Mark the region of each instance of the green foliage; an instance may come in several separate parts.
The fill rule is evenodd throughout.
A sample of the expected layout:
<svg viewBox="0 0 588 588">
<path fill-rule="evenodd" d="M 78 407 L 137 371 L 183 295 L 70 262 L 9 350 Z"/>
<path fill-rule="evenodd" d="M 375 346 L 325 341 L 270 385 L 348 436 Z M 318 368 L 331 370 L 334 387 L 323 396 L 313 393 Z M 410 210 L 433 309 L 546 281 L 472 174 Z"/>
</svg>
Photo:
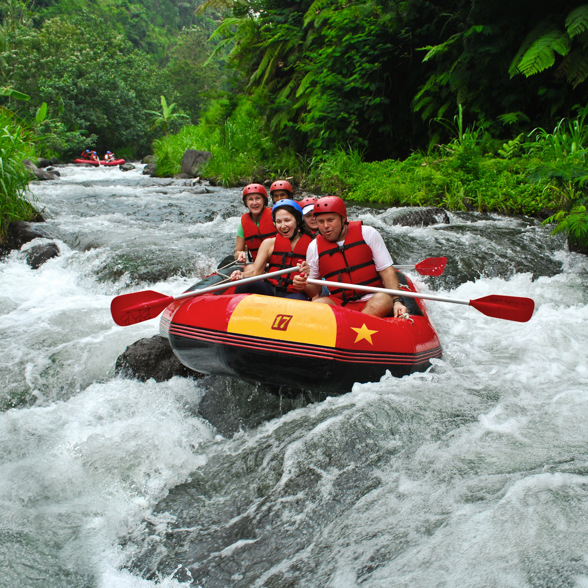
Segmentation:
<svg viewBox="0 0 588 588">
<path fill-rule="evenodd" d="M 574 245 L 578 245 L 586 252 L 588 252 L 588 212 L 585 205 L 577 205 L 568 211 L 562 210 L 543 221 L 543 225 L 557 223 L 551 234 L 554 235 L 561 232 L 565 233 Z"/>
<path fill-rule="evenodd" d="M 227 75 L 222 71 L 222 51 L 218 52 L 215 58 L 208 58 L 215 47 L 210 40 L 210 30 L 215 25 L 211 21 L 202 18 L 201 23 L 190 28 L 182 31 L 169 55 L 169 61 L 163 71 L 164 78 L 166 85 L 174 90 L 174 100 L 180 110 L 188 114 L 192 121 L 196 121 L 208 102 L 217 92 L 225 87 Z"/>
<path fill-rule="evenodd" d="M 37 109 L 46 101 L 51 112 L 61 111 L 59 119 L 63 129 L 62 140 L 69 133 L 76 132 L 99 137 L 95 148 L 100 151 L 132 144 L 139 153 L 147 151 L 151 138 L 146 110 L 155 108 L 159 96 L 163 93 L 153 67 L 146 56 L 132 49 L 131 45 L 100 21 L 87 15 L 83 18 L 75 17 L 69 22 L 58 18 L 45 22 L 40 29 L 28 29 L 11 39 L 12 52 L 4 57 L 10 65 L 12 84 L 33 97 L 26 109 L 21 108 L 21 114 L 33 121 Z M 71 156 L 78 153 L 78 146 L 72 146 L 64 151 Z M 59 125 L 52 125 L 53 133 L 57 132 Z"/>
<path fill-rule="evenodd" d="M 168 106 L 167 102 L 163 94 L 160 98 L 161 106 L 161 112 L 156 111 L 146 110 L 145 113 L 152 115 L 152 119 L 151 130 L 161 127 L 166 136 L 173 127 L 178 128 L 189 122 L 189 118 L 186 114 L 179 112 L 173 112 L 176 105 L 172 104 Z"/>
<path fill-rule="evenodd" d="M 565 58 L 558 69 L 561 76 L 565 76 L 570 84 L 575 88 L 588 78 L 588 39 L 585 33 L 588 29 L 588 3 L 572 10 L 564 20 L 547 18 L 539 23 L 527 36 L 511 63 L 509 70 L 511 77 L 519 73 L 527 77 L 535 75 L 553 66 L 556 61 L 556 53 Z"/>
<path fill-rule="evenodd" d="M 233 185 L 244 182 L 263 181 L 267 175 L 278 175 L 277 171 L 287 171 L 288 175 L 292 175 L 298 167 L 295 156 L 291 150 L 278 150 L 267 135 L 263 134 L 262 116 L 251 101 L 242 98 L 235 101 L 225 99 L 214 102 L 204 114 L 199 126 L 184 126 L 178 134 L 165 137 L 154 142 L 154 150 L 156 157 L 158 175 L 169 176 L 180 172 L 180 163 L 186 149 L 195 149 L 209 151 L 213 154 L 213 158 L 203 171 L 203 175 L 212 178 L 225 185 Z"/>
<path fill-rule="evenodd" d="M 175 41 L 176 36 L 183 30 L 190 27 L 194 21 L 194 10 L 200 2 L 196 0 L 183 0 L 179 3 L 175 0 L 98 0 L 91 2 L 84 0 L 59 0 L 55 1 L 35 0 L 35 20 L 38 26 L 51 19 L 64 17 L 68 20 L 84 13 L 97 17 L 105 23 L 108 29 L 125 37 L 135 48 L 152 56 L 155 63 L 163 62 L 167 59 L 168 51 Z"/>
<path fill-rule="evenodd" d="M 26 169 L 22 164 L 23 159 L 34 158 L 34 151 L 32 146 L 33 134 L 12 112 L 5 108 L 0 106 L 0 243 L 5 239 L 8 226 L 12 220 L 30 220 L 36 212 L 29 198 L 28 187 L 30 176 Z"/>
</svg>

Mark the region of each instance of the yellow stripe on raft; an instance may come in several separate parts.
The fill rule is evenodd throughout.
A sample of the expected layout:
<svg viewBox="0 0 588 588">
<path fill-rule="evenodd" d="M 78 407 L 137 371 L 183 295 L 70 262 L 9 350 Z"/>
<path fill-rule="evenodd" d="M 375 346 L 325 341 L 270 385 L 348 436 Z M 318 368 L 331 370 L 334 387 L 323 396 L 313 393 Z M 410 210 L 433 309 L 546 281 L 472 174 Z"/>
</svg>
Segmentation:
<svg viewBox="0 0 588 588">
<path fill-rule="evenodd" d="M 256 295 L 251 295 L 244 298 L 238 303 L 231 316 L 227 328 L 227 332 L 232 333 L 249 335 L 292 342 L 332 347 L 336 346 L 337 326 L 335 315 L 329 306 L 324 304 L 314 304 L 302 301 L 275 297 Z"/>
</svg>

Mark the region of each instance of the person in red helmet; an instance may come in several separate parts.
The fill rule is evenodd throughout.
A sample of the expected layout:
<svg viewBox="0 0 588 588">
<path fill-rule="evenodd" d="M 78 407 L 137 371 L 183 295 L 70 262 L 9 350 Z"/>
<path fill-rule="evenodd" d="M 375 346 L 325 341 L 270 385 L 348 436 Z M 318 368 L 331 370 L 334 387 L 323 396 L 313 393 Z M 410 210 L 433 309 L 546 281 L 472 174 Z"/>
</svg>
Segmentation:
<svg viewBox="0 0 588 588">
<path fill-rule="evenodd" d="M 403 298 L 383 293 L 370 294 L 360 291 L 346 288 L 336 289 L 330 288 L 330 295 L 315 297 L 321 292 L 321 286 L 306 283 L 307 277 L 351 284 L 366 285 L 398 290 L 399 282 L 391 257 L 379 232 L 371 227 L 363 226 L 361 221 L 348 222 L 346 207 L 342 199 L 336 196 L 328 196 L 317 200 L 314 210 L 320 233 L 307 249 L 306 261 L 300 265 L 301 273 L 293 278 L 293 286 L 297 289 L 303 289 L 312 301 L 334 305 L 347 305 L 351 308 L 373 316 L 393 316 L 398 317 L 408 313 Z"/>
<path fill-rule="evenodd" d="M 251 261 L 255 261 L 260 246 L 264 239 L 275 236 L 277 232 L 272 220 L 271 210 L 267 208 L 268 200 L 267 192 L 264 186 L 260 184 L 248 184 L 243 190 L 242 196 L 244 205 L 248 208 L 248 212 L 243 214 L 237 232 L 234 259 L 240 263 L 248 262 L 248 254 Z"/>
<path fill-rule="evenodd" d="M 314 206 L 318 199 L 314 197 L 306 197 L 299 201 L 299 205 L 301 206 L 304 220 L 311 233 L 315 236 L 318 234 L 318 225 L 316 219 L 314 215 Z"/>
<path fill-rule="evenodd" d="M 289 181 L 283 180 L 277 180 L 272 183 L 270 187 L 270 195 L 274 204 L 278 202 L 283 199 L 293 199 L 293 189 Z"/>
</svg>

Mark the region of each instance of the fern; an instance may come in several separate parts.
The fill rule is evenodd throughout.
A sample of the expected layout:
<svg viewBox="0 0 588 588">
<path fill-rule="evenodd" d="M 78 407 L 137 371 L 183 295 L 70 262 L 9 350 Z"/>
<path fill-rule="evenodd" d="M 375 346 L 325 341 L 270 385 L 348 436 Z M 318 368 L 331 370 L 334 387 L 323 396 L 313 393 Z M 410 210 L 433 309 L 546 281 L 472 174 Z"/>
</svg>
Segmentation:
<svg viewBox="0 0 588 588">
<path fill-rule="evenodd" d="M 558 223 L 551 233 L 553 235 L 563 232 L 567 235 L 573 238 L 573 240 L 579 243 L 585 243 L 588 239 L 588 213 L 585 206 L 579 205 L 574 207 L 569 211 L 561 211 L 551 216 L 543 221 L 543 225 Z"/>
<path fill-rule="evenodd" d="M 588 30 L 588 3 L 577 8 L 570 13 L 566 19 L 565 27 L 571 39 L 585 31 Z"/>
<path fill-rule="evenodd" d="M 555 62 L 555 51 L 564 57 L 570 52 L 571 44 L 568 34 L 558 29 L 552 29 L 535 40 L 522 57 L 516 66 L 516 70 L 527 77 L 539 73 L 552 66 Z"/>
</svg>

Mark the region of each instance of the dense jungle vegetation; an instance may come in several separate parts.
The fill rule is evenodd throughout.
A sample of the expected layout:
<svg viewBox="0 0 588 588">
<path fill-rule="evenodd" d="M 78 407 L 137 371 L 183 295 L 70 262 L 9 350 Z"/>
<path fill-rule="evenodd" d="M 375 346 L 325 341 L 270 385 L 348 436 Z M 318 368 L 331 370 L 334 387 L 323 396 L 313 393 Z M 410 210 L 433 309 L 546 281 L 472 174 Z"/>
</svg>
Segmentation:
<svg viewBox="0 0 588 588">
<path fill-rule="evenodd" d="M 429 205 L 540 216 L 568 234 L 572 246 L 588 251 L 587 187 L 588 109 L 588 4 L 582 2 L 445 0 L 159 0 L 0 0 L 0 218 L 0 236 L 12 218 L 26 218 L 32 207 L 25 205 L 28 179 L 17 164 L 33 155 L 69 161 L 87 147 L 133 159 L 155 152 L 159 176 L 177 174 L 185 148 L 211 150 L 213 158 L 202 174 L 226 185 L 290 176 L 301 189 L 338 193 L 348 199 L 395 205 Z"/>
</svg>

